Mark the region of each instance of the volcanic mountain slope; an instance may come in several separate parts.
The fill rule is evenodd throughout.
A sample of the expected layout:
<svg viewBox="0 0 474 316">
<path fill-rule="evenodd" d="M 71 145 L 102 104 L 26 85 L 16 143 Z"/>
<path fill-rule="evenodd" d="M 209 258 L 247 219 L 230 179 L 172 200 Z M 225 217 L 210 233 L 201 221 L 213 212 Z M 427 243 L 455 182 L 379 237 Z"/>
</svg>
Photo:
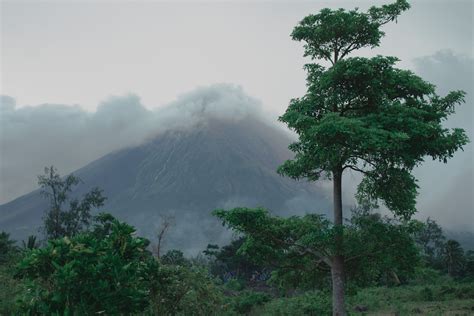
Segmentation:
<svg viewBox="0 0 474 316">
<path fill-rule="evenodd" d="M 169 130 L 138 146 L 126 148 L 109 154 L 74 172 L 84 181 L 78 190 L 80 194 L 95 186 L 101 187 L 108 198 L 104 210 L 136 226 L 140 234 L 152 238 L 160 224 L 162 215 L 173 216 L 175 223 L 168 236 L 169 247 L 176 247 L 191 252 L 204 248 L 208 242 L 218 243 L 229 237 L 229 233 L 210 214 L 213 209 L 240 206 L 263 206 L 278 214 L 293 214 L 327 210 L 328 202 L 312 184 L 294 181 L 278 175 L 275 170 L 282 162 L 291 157 L 291 153 L 286 149 L 291 140 L 284 132 L 259 120 L 248 118 L 239 120 L 209 119 L 187 129 Z M 37 190 L 0 207 L 0 230 L 11 232 L 13 237 L 20 239 L 31 233 L 36 233 L 47 205 Z"/>
</svg>

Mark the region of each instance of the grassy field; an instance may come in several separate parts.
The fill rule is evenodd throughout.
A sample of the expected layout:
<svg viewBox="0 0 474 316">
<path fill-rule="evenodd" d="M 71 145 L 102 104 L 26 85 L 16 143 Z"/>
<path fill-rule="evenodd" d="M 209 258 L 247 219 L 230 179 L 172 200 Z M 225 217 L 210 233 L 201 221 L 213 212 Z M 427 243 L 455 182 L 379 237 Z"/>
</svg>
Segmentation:
<svg viewBox="0 0 474 316">
<path fill-rule="evenodd" d="M 450 281 L 441 285 L 415 285 L 395 287 L 378 287 L 361 289 L 357 294 L 347 297 L 349 315 L 385 316 L 391 315 L 395 316 L 412 315 L 455 315 L 459 316 L 474 315 L 474 283 L 458 283 Z M 250 315 L 271 315 L 282 316 L 305 315 L 331 315 L 331 304 L 326 295 L 318 292 L 307 292 L 302 295 L 289 298 L 277 298 L 259 307 L 253 309 Z"/>
<path fill-rule="evenodd" d="M 419 286 L 405 286 L 394 288 L 371 288 L 362 290 L 355 296 L 350 298 L 351 314 L 356 315 L 459 315 L 474 315 L 474 283 L 458 284 L 453 283 L 445 285 Z"/>
</svg>

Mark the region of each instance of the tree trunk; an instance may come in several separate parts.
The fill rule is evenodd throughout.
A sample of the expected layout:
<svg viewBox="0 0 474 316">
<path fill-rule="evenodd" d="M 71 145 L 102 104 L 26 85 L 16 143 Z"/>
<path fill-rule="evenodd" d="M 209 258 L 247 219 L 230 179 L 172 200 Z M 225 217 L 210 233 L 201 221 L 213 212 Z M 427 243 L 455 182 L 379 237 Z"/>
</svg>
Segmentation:
<svg viewBox="0 0 474 316">
<path fill-rule="evenodd" d="M 340 169 L 333 172 L 333 182 L 334 224 L 338 232 L 335 238 L 336 253 L 332 260 L 331 274 L 332 278 L 332 294 L 333 316 L 346 316 L 344 298 L 344 259 L 342 251 L 343 244 L 343 233 L 342 228 L 343 224 L 342 207 L 342 170 Z"/>
<path fill-rule="evenodd" d="M 333 302 L 332 300 L 333 310 L 333 316 L 342 316 L 346 315 L 345 311 L 344 294 L 344 275 L 343 256 L 335 256 L 332 260 L 331 274 L 332 278 L 332 296 Z"/>
</svg>

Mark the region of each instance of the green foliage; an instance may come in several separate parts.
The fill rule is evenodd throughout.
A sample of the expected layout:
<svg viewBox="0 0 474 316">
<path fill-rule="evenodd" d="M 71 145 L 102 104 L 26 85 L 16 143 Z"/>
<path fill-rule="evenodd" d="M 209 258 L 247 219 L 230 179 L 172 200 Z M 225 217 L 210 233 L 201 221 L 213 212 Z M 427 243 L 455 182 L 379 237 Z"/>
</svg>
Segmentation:
<svg viewBox="0 0 474 316">
<path fill-rule="evenodd" d="M 258 310 L 257 316 L 258 315 L 287 316 L 298 315 L 311 315 L 316 316 L 331 315 L 331 301 L 328 293 L 317 291 L 313 292 L 306 292 L 303 294 L 298 296 L 287 298 L 280 298 L 273 300 L 265 305 L 262 309 Z"/>
<path fill-rule="evenodd" d="M 440 226 L 433 220 L 429 218 L 425 222 L 413 221 L 411 223 L 412 233 L 417 244 L 421 250 L 421 254 L 427 266 L 447 273 L 451 276 L 460 279 L 474 279 L 474 252 L 470 251 L 464 252 L 459 242 L 454 240 L 447 240 Z"/>
<path fill-rule="evenodd" d="M 379 7 L 371 7 L 367 13 L 362 13 L 357 10 L 346 11 L 342 9 L 337 10 L 323 9 L 318 14 L 306 16 L 294 29 L 291 36 L 294 40 L 305 41 L 305 56 L 309 56 L 313 59 L 322 59 L 331 61 L 333 64 L 353 51 L 365 47 L 373 48 L 378 46 L 385 33 L 380 30 L 380 26 L 395 19 L 399 15 L 410 7 L 407 1 L 403 0 L 398 0 L 396 3 Z"/>
<path fill-rule="evenodd" d="M 240 314 L 248 314 L 255 308 L 262 305 L 271 300 L 271 298 L 268 294 L 250 291 L 246 291 L 239 293 L 239 295 L 232 298 L 231 308 L 235 311 Z"/>
<path fill-rule="evenodd" d="M 223 295 L 214 280 L 209 277 L 205 269 L 193 267 L 187 267 L 180 265 L 159 265 L 149 272 L 150 281 L 150 305 L 148 312 L 153 315 L 212 315 L 218 313 L 223 307 Z"/>
<path fill-rule="evenodd" d="M 149 243 L 146 239 L 134 237 L 135 228 L 111 218 L 106 224 L 100 227 L 100 233 L 107 233 L 98 238 L 98 231 L 89 232 L 77 235 L 71 238 L 65 237 L 49 241 L 45 248 L 30 250 L 18 265 L 17 277 L 27 280 L 27 288 L 24 292 L 21 301 L 22 312 L 32 314 L 93 314 L 97 313 L 116 314 L 130 313 L 143 311 L 148 304 L 148 286 L 149 280 L 148 271 L 156 265 L 155 261 L 146 249 Z"/>
<path fill-rule="evenodd" d="M 420 294 L 421 300 L 426 301 L 433 301 L 434 299 L 434 295 L 432 289 L 428 287 L 424 287 L 420 292 Z"/>
<path fill-rule="evenodd" d="M 308 92 L 302 99 L 293 99 L 285 114 L 279 118 L 299 134 L 299 141 L 289 147 L 296 153 L 295 160 L 289 160 L 279 168 L 279 172 L 295 178 L 305 177 L 314 180 L 325 174 L 338 170 L 350 169 L 362 172 L 365 176 L 358 188 L 358 198 L 360 202 L 383 200 L 388 208 L 398 215 L 408 217 L 415 212 L 415 200 L 417 193 L 416 179 L 411 175 L 411 170 L 422 162 L 426 156 L 445 161 L 469 141 L 462 129 L 447 130 L 441 124 L 453 111 L 454 105 L 463 102 L 464 92 L 453 92 L 442 98 L 435 94 L 434 87 L 409 71 L 401 70 L 394 67 L 397 58 L 377 56 L 373 58 L 349 58 L 338 62 L 328 70 L 316 65 L 308 66 Z"/>
<path fill-rule="evenodd" d="M 190 264 L 189 260 L 187 260 L 184 256 L 183 252 L 179 250 L 171 250 L 166 253 L 160 258 L 161 263 L 169 265 L 189 266 Z"/>
<path fill-rule="evenodd" d="M 10 234 L 5 232 L 0 232 L 0 264 L 7 262 L 10 258 L 16 254 L 18 249 L 15 245 L 15 241 L 11 239 L 10 238 Z"/>
<path fill-rule="evenodd" d="M 245 288 L 245 284 L 244 280 L 235 278 L 231 278 L 225 283 L 225 287 L 233 291 L 241 291 Z"/>
<path fill-rule="evenodd" d="M 204 253 L 210 259 L 210 270 L 212 274 L 221 278 L 224 279 L 227 274 L 231 273 L 234 278 L 250 280 L 255 273 L 260 272 L 266 267 L 263 265 L 256 264 L 254 260 L 245 253 L 238 251 L 245 241 L 245 238 L 236 238 L 238 239 L 232 240 L 230 244 L 220 248 L 216 245 L 208 245 Z"/>
<path fill-rule="evenodd" d="M 422 256 L 429 266 L 436 268 L 439 268 L 441 263 L 441 254 L 442 254 L 445 242 L 445 237 L 442 228 L 432 219 L 428 218 L 425 222 L 416 221 L 412 221 L 413 236 L 418 246 L 420 247 Z"/>
<path fill-rule="evenodd" d="M 333 66 L 326 68 L 318 64 L 307 64 L 307 93 L 301 98 L 293 99 L 280 119 L 299 135 L 299 140 L 291 145 L 290 149 L 295 152 L 295 158 L 284 163 L 279 169 L 280 173 L 295 178 L 306 178 L 314 180 L 350 169 L 363 173 L 364 177 L 358 188 L 359 202 L 376 204 L 379 199 L 397 215 L 409 218 L 415 211 L 415 201 L 418 185 L 410 172 L 428 156 L 445 162 L 469 141 L 463 129 L 445 129 L 441 123 L 454 111 L 455 105 L 464 102 L 464 91 L 454 91 L 443 97 L 437 96 L 433 85 L 409 71 L 396 68 L 397 58 L 378 56 L 371 58 L 353 57 L 345 58 L 351 51 L 365 47 L 377 47 L 383 34 L 379 26 L 395 19 L 401 12 L 409 8 L 407 1 L 399 0 L 395 3 L 378 8 L 372 7 L 368 12 L 322 9 L 319 14 L 306 16 L 292 32 L 293 39 L 305 42 L 305 55 L 315 59 L 323 59 L 331 62 Z"/>
<path fill-rule="evenodd" d="M 0 263 L 0 315 L 19 315 L 18 311 L 15 305 L 17 295 L 21 292 L 22 288 L 22 283 L 18 280 L 14 278 L 15 265 L 16 265 L 20 258 L 21 253 L 16 251 L 11 253 L 6 257 L 2 257 L 5 259 Z"/>
<path fill-rule="evenodd" d="M 467 251 L 465 254 L 465 259 L 464 274 L 463 276 L 468 279 L 471 279 L 469 280 L 474 281 L 474 251 L 470 250 L 472 251 Z"/>
<path fill-rule="evenodd" d="M 468 142 L 465 131 L 459 128 L 451 129 L 444 128 L 442 123 L 454 111 L 454 107 L 464 101 L 464 91 L 454 91 L 443 97 L 436 95 L 434 86 L 411 72 L 395 68 L 398 58 L 379 56 L 371 58 L 347 57 L 351 52 L 363 48 L 373 48 L 378 46 L 384 34 L 380 29 L 382 25 L 394 20 L 410 6 L 406 0 L 398 0 L 391 4 L 371 8 L 366 12 L 324 9 L 317 14 L 305 17 L 293 30 L 292 39 L 304 42 L 304 55 L 331 63 L 328 68 L 316 63 L 311 63 L 305 66 L 307 73 L 307 92 L 303 97 L 292 99 L 286 111 L 279 119 L 299 135 L 299 139 L 288 147 L 296 155 L 278 168 L 279 173 L 296 179 L 303 178 L 315 181 L 321 178 L 333 179 L 334 211 L 334 222 L 338 227 L 327 232 L 332 232 L 335 251 L 329 250 L 330 256 L 317 254 L 316 267 L 322 261 L 331 268 L 334 291 L 334 314 L 344 314 L 344 266 L 343 241 L 346 236 L 343 228 L 342 193 L 342 176 L 345 170 L 354 170 L 364 175 L 357 189 L 357 199 L 360 205 L 377 207 L 380 200 L 398 217 L 408 220 L 416 211 L 417 182 L 412 173 L 413 169 L 424 161 L 426 156 L 445 162 Z M 320 252 L 328 248 L 317 248 L 312 245 L 310 249 Z M 301 248 L 300 240 L 295 248 Z M 392 271 L 394 278 L 398 280 L 396 273 Z M 382 260 L 382 265 L 386 265 L 388 261 Z M 403 240 L 400 234 L 397 243 Z"/>
<path fill-rule="evenodd" d="M 408 283 L 411 285 L 417 285 L 434 284 L 445 283 L 451 280 L 451 278 L 440 271 L 427 267 L 422 266 L 415 268 L 414 274 Z"/>
<path fill-rule="evenodd" d="M 347 272 L 351 282 L 361 286 L 375 285 L 379 284 L 392 285 L 398 285 L 402 282 L 404 283 L 413 276 L 416 267 L 420 265 L 419 253 L 410 233 L 410 225 L 396 221 L 387 217 L 383 217 L 379 214 L 361 210 L 354 210 L 353 216 L 350 223 L 345 230 L 344 239 L 344 249 Z"/>
<path fill-rule="evenodd" d="M 452 240 L 448 240 L 445 244 L 442 251 L 441 258 L 444 266 L 448 274 L 452 276 L 458 276 L 462 274 L 465 262 L 464 252 L 458 241 Z"/>
<path fill-rule="evenodd" d="M 294 216 L 289 218 L 271 217 L 265 209 L 259 208 L 254 209 L 242 208 L 237 208 L 230 211 L 217 210 L 213 213 L 227 225 L 236 231 L 245 235 L 245 240 L 237 252 L 244 254 L 253 259 L 256 264 L 267 264 L 274 269 L 271 280 L 283 287 L 289 287 L 299 284 L 304 287 L 308 282 L 313 283 L 306 277 L 313 272 L 325 275 L 328 271 L 326 258 L 333 248 L 332 239 L 332 233 L 329 221 L 318 215 L 307 215 L 302 218 Z M 289 280 L 292 284 L 285 282 Z"/>
<path fill-rule="evenodd" d="M 461 306 L 466 306 L 468 311 L 473 306 L 474 300 L 474 283 L 458 284 L 440 279 L 435 283 L 426 283 L 425 285 L 413 286 L 404 286 L 388 288 L 384 287 L 370 288 L 366 288 L 358 292 L 354 295 L 348 298 L 348 303 L 350 310 L 354 310 L 356 306 L 364 306 L 369 313 L 388 315 L 393 314 L 410 315 L 415 314 L 412 310 L 420 310 L 415 313 L 431 315 L 450 315 L 452 314 L 465 315 L 466 311 L 464 307 L 460 310 L 457 309 Z M 463 313 L 449 313 L 448 310 L 463 311 Z"/>
<path fill-rule="evenodd" d="M 229 211 L 217 210 L 213 213 L 232 229 L 245 235 L 245 240 L 237 252 L 246 254 L 258 263 L 266 263 L 274 269 L 271 281 L 283 288 L 310 288 L 327 286 L 331 263 L 328 259 L 335 253 L 334 237 L 341 228 L 344 236 L 343 245 L 343 251 L 348 268 L 347 277 L 349 281 L 358 286 L 364 286 L 372 284 L 389 284 L 407 280 L 413 273 L 419 262 L 418 251 L 410 234 L 409 226 L 377 215 L 364 212 L 355 213 L 350 223 L 343 228 L 336 226 L 322 216 L 312 214 L 301 217 L 294 216 L 286 218 L 272 216 L 264 209 L 237 208 Z"/>
<path fill-rule="evenodd" d="M 29 235 L 25 243 L 25 240 L 22 241 L 22 250 L 25 251 L 39 248 L 40 245 L 38 241 L 37 242 L 37 237 L 34 235 Z"/>
<path fill-rule="evenodd" d="M 89 226 L 91 219 L 91 210 L 103 206 L 104 202 L 106 198 L 102 195 L 102 191 L 98 188 L 94 188 L 83 196 L 81 200 L 69 197 L 74 187 L 81 182 L 80 178 L 73 175 L 69 175 L 63 179 L 58 173 L 55 167 L 45 167 L 45 174 L 38 176 L 38 183 L 41 188 L 41 194 L 50 200 L 50 206 L 45 215 L 44 220 L 44 231 L 47 238 L 53 239 L 67 236 L 71 237 L 82 231 Z M 64 206 L 69 201 L 69 209 L 65 211 Z"/>
</svg>

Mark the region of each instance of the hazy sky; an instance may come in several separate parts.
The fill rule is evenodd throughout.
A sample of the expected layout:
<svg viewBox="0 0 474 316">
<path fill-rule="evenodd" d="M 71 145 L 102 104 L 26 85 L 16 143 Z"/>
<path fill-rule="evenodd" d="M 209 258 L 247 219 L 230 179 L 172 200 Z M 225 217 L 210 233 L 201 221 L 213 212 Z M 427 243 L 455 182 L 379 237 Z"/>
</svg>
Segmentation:
<svg viewBox="0 0 474 316">
<path fill-rule="evenodd" d="M 94 109 L 100 101 L 109 96 L 131 92 L 138 94 L 146 107 L 155 107 L 171 101 L 179 94 L 200 86 L 223 82 L 241 84 L 249 94 L 262 100 L 263 104 L 280 113 L 285 109 L 290 98 L 301 95 L 305 91 L 302 52 L 302 45 L 289 39 L 292 28 L 306 15 L 327 7 L 366 8 L 374 3 L 381 4 L 391 1 L 290 1 L 286 2 L 228 1 L 201 3 L 192 2 L 116 1 L 2 1 L 1 93 L 15 97 L 18 105 L 34 105 L 44 103 L 79 104 L 88 109 Z M 411 9 L 400 17 L 397 24 L 393 23 L 385 28 L 387 35 L 375 53 L 396 55 L 402 59 L 402 66 L 411 67 L 413 58 L 431 55 L 437 51 L 447 49 L 472 56 L 472 31 L 473 1 L 413 1 Z"/>
<path fill-rule="evenodd" d="M 223 100 L 247 98 L 237 90 L 222 85 L 198 91 L 194 89 L 220 83 L 240 84 L 245 94 L 255 98 L 248 104 L 259 104 L 275 116 L 284 112 L 291 98 L 302 96 L 305 91 L 305 74 L 301 67 L 308 61 L 302 58 L 302 44 L 291 40 L 289 36 L 293 28 L 305 15 L 319 11 L 323 7 L 366 8 L 374 4 L 383 4 L 391 1 L 218 1 L 205 3 L 177 1 L 167 3 L 154 1 L 1 1 L 0 95 L 10 96 L 0 99 L 0 139 L 2 146 L 0 204 L 33 188 L 38 167 L 53 163 L 55 159 L 68 160 L 61 165 L 63 172 L 70 172 L 121 144 L 112 141 L 117 131 L 130 130 L 120 141 L 130 145 L 153 129 L 147 110 L 155 109 L 171 103 L 180 95 L 195 90 L 190 94 L 213 93 L 216 87 L 223 87 Z M 380 49 L 361 51 L 361 55 L 394 55 L 401 59 L 399 67 L 411 69 L 438 85 L 441 92 L 461 88 L 473 93 L 473 1 L 427 1 L 410 1 L 412 8 L 393 23 L 385 27 L 386 37 L 382 40 Z M 458 203 L 474 223 L 472 144 L 459 154 L 447 165 L 429 163 L 417 172 L 421 179 L 420 205 L 425 208 L 435 208 L 446 223 L 463 224 L 463 218 L 455 219 L 441 208 Z M 466 129 L 473 136 L 473 98 L 469 95 L 468 102 L 448 124 Z M 82 146 L 80 158 L 72 153 L 58 159 L 58 153 L 64 152 L 72 138 Z M 87 142 L 94 133 L 108 146 Z M 64 139 L 51 141 L 51 135 L 63 135 Z M 40 151 L 50 147 L 50 155 Z M 38 166 L 31 163 L 35 158 Z M 146 131 L 137 127 L 146 126 Z"/>
</svg>

